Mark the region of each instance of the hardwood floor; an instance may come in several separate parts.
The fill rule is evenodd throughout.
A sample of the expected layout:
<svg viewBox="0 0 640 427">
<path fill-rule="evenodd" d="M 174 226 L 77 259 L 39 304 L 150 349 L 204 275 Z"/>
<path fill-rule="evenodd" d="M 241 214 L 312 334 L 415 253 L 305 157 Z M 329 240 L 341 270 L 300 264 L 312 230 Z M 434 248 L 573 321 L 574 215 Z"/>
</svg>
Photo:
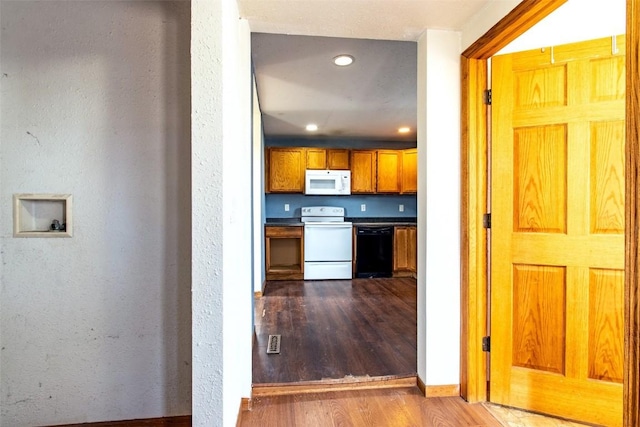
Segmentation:
<svg viewBox="0 0 640 427">
<path fill-rule="evenodd" d="M 368 279 L 317 281 L 271 281 L 266 284 L 264 294 L 256 303 L 255 331 L 253 353 L 253 384 L 288 383 L 357 377 L 411 376 L 416 374 L 416 352 L 417 326 L 416 281 L 411 278 L 393 279 Z M 280 354 L 266 354 L 267 341 L 270 334 L 282 335 Z"/>
<path fill-rule="evenodd" d="M 254 393 L 249 406 L 241 411 L 237 426 L 431 426 L 445 427 L 450 426 L 501 427 L 500 423 L 481 405 L 470 405 L 460 398 L 428 398 L 415 386 L 417 326 L 416 281 L 410 278 L 394 279 L 365 279 L 330 281 L 273 281 L 266 284 L 264 295 L 256 301 L 255 332 L 253 354 L 253 373 Z M 280 354 L 266 354 L 268 335 L 282 334 Z M 363 387 L 387 387 L 391 388 L 353 389 L 341 387 L 342 383 L 352 381 Z M 283 390 L 283 395 L 271 395 Z M 319 383 L 324 391 L 318 393 Z"/>
<path fill-rule="evenodd" d="M 381 427 L 392 426 L 461 427 L 465 426 L 486 427 L 499 427 L 503 426 L 480 404 L 468 404 L 458 397 L 436 398 L 425 398 L 417 387 L 394 389 L 347 391 L 253 398 L 251 409 L 242 411 L 237 425 L 241 427 L 296 426 L 314 427 L 341 426 L 372 426 Z"/>
</svg>

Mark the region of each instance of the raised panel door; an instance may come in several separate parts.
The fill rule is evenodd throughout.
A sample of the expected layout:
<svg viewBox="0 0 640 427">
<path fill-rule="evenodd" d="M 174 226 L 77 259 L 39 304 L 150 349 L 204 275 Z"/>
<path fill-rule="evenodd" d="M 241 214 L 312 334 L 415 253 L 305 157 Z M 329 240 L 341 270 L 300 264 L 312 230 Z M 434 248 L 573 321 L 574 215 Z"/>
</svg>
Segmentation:
<svg viewBox="0 0 640 427">
<path fill-rule="evenodd" d="M 304 148 L 293 148 L 271 147 L 268 151 L 268 162 L 267 173 L 268 191 L 275 192 L 302 193 L 304 190 L 304 175 L 306 159 Z"/>
<path fill-rule="evenodd" d="M 401 184 L 402 158 L 402 152 L 395 150 L 378 150 L 377 155 L 377 180 L 376 189 L 377 193 L 399 193 Z"/>
<path fill-rule="evenodd" d="M 350 151 L 347 149 L 327 149 L 327 165 L 328 169 L 337 170 L 348 170 L 350 167 Z"/>
<path fill-rule="evenodd" d="M 306 148 L 306 169 L 310 169 L 317 170 L 327 169 L 327 150 L 320 148 Z"/>
<path fill-rule="evenodd" d="M 417 193 L 417 148 L 404 150 L 402 152 L 402 161 L 401 188 L 400 193 L 406 194 Z"/>
<path fill-rule="evenodd" d="M 376 151 L 372 150 L 351 150 L 351 193 L 375 193 L 376 187 Z"/>
<path fill-rule="evenodd" d="M 408 270 L 410 262 L 409 247 L 409 227 L 397 226 L 394 229 L 394 246 L 393 267 L 394 273 Z"/>
<path fill-rule="evenodd" d="M 416 254 L 416 249 L 417 243 L 416 239 L 417 235 L 415 226 L 396 226 L 394 229 L 394 243 L 393 266 L 394 276 L 398 277 L 407 276 L 412 276 L 417 271 L 416 266 L 417 259 Z"/>
<path fill-rule="evenodd" d="M 408 226 L 408 256 L 407 254 L 408 261 L 408 269 L 413 273 L 417 273 L 417 226 Z"/>
<path fill-rule="evenodd" d="M 612 54 L 610 38 L 556 47 L 553 54 L 547 49 L 497 56 L 492 59 L 492 145 L 491 312 L 490 395 L 493 402 L 599 425 L 622 426 L 624 227 L 624 84 L 624 37 L 618 37 L 619 54 Z"/>
</svg>

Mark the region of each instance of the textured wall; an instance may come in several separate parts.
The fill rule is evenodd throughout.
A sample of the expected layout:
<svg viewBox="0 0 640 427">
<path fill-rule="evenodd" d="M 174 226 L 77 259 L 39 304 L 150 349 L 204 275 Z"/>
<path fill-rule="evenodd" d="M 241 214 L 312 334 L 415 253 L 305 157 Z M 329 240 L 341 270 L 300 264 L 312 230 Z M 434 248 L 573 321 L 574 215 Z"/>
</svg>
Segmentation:
<svg viewBox="0 0 640 427">
<path fill-rule="evenodd" d="M 191 360 L 190 317 L 191 246 L 190 233 L 189 12 L 189 2 L 132 2 L 2 1 L 1 87 L 0 179 L 1 247 L 4 259 L 0 290 L 1 426 L 19 426 L 152 417 L 190 413 Z M 12 237 L 11 194 L 20 192 L 71 193 L 74 198 L 74 237 L 66 239 L 20 239 Z"/>
<path fill-rule="evenodd" d="M 418 152 L 418 293 L 418 373 L 426 385 L 450 385 L 459 383 L 460 281 L 460 68 L 459 58 L 460 33 L 436 30 L 427 30 L 418 42 Z"/>
<path fill-rule="evenodd" d="M 250 397 L 251 389 L 252 298 L 251 272 L 253 259 L 251 249 L 251 98 L 250 34 L 247 22 L 239 19 L 235 1 L 192 0 L 191 56 L 192 76 L 192 130 L 193 286 L 192 308 L 193 370 L 193 426 L 235 426 L 242 397 Z"/>
</svg>

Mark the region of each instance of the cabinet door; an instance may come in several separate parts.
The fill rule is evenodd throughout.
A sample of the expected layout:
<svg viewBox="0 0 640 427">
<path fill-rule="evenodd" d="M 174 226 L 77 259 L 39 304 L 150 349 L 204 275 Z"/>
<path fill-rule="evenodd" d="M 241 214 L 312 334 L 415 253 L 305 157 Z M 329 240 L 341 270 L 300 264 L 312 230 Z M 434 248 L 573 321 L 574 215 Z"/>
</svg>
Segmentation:
<svg viewBox="0 0 640 427">
<path fill-rule="evenodd" d="M 270 147 L 268 157 L 269 159 L 267 173 L 268 191 L 273 192 L 303 193 L 304 189 L 305 151 L 303 148 L 292 148 Z"/>
<path fill-rule="evenodd" d="M 349 156 L 350 152 L 346 149 L 327 149 L 327 157 L 328 169 L 343 170 L 348 170 L 350 166 L 349 163 Z"/>
<path fill-rule="evenodd" d="M 394 257 L 393 261 L 394 267 L 393 266 L 394 272 L 408 271 L 409 267 L 409 231 L 409 227 L 401 226 L 396 226 L 394 229 Z"/>
<path fill-rule="evenodd" d="M 372 150 L 353 150 L 351 153 L 351 193 L 374 193 L 376 185 L 376 151 Z"/>
<path fill-rule="evenodd" d="M 306 148 L 306 169 L 310 169 L 319 170 L 327 169 L 327 150 L 319 148 Z"/>
<path fill-rule="evenodd" d="M 410 276 L 417 272 L 417 235 L 415 226 L 396 226 L 394 229 L 394 276 L 398 277 L 403 276 Z"/>
<path fill-rule="evenodd" d="M 400 193 L 400 178 L 402 167 L 402 152 L 395 150 L 378 150 L 377 155 L 377 185 L 376 189 L 378 193 Z"/>
<path fill-rule="evenodd" d="M 409 193 L 417 193 L 417 149 L 410 149 L 402 151 L 402 157 L 401 192 L 404 194 Z"/>
<path fill-rule="evenodd" d="M 408 229 L 408 269 L 413 273 L 417 273 L 417 226 L 409 226 Z"/>
</svg>

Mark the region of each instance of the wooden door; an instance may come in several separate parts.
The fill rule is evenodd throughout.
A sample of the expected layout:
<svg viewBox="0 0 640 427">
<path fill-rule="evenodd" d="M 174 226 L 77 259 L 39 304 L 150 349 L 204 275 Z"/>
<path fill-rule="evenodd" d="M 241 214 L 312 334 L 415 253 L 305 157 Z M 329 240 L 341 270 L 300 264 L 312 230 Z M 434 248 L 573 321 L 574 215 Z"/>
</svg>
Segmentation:
<svg viewBox="0 0 640 427">
<path fill-rule="evenodd" d="M 305 150 L 302 148 L 272 148 L 268 149 L 268 160 L 266 174 L 267 174 L 268 190 L 271 192 L 279 192 L 302 193 L 304 189 L 305 159 Z"/>
<path fill-rule="evenodd" d="M 416 258 L 417 235 L 415 226 L 396 226 L 394 229 L 394 248 L 393 263 L 394 277 L 412 276 L 416 272 L 416 268 L 417 256 Z"/>
<path fill-rule="evenodd" d="M 306 148 L 306 169 L 321 170 L 327 168 L 327 150 L 320 148 Z"/>
<path fill-rule="evenodd" d="M 417 148 L 404 150 L 402 152 L 402 156 L 401 193 L 405 194 L 412 193 L 417 193 Z"/>
<path fill-rule="evenodd" d="M 408 238 L 409 242 L 408 251 L 408 258 L 409 266 L 408 264 L 409 271 L 413 273 L 417 273 L 417 226 L 408 226 Z"/>
<path fill-rule="evenodd" d="M 394 229 L 394 244 L 393 265 L 394 275 L 398 275 L 398 273 L 409 270 L 410 259 L 409 248 L 410 243 L 409 240 L 409 227 L 403 226 L 396 226 Z"/>
<path fill-rule="evenodd" d="M 393 150 L 378 150 L 377 155 L 377 182 L 376 191 L 379 193 L 399 193 L 400 189 L 402 161 L 402 155 L 401 151 Z"/>
<path fill-rule="evenodd" d="M 350 153 L 348 149 L 327 149 L 327 163 L 328 169 L 339 170 L 349 170 L 349 157 Z"/>
<path fill-rule="evenodd" d="M 374 193 L 376 186 L 376 151 L 370 150 L 353 150 L 351 153 L 351 193 Z"/>
<path fill-rule="evenodd" d="M 611 38 L 495 57 L 492 61 L 492 152 L 491 307 L 490 400 L 497 403 L 607 426 L 622 426 L 624 231 L 624 127 L 625 56 L 624 37 L 617 37 L 618 53 L 612 54 Z"/>
</svg>

